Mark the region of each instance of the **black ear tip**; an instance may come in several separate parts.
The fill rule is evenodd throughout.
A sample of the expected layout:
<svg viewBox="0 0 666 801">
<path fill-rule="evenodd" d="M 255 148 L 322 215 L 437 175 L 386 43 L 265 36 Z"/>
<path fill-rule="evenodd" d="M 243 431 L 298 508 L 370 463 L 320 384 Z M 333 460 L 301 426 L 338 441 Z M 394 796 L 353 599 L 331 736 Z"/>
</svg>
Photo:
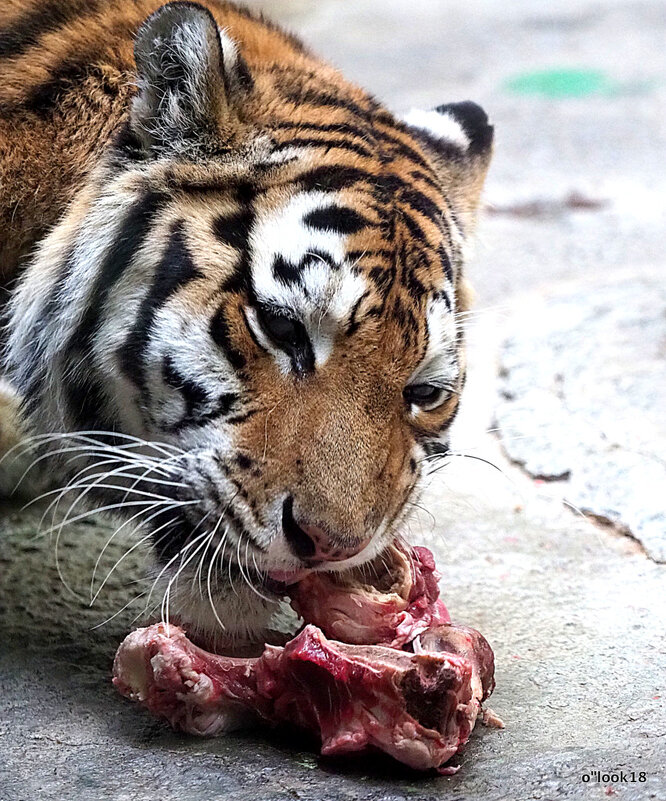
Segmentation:
<svg viewBox="0 0 666 801">
<path fill-rule="evenodd" d="M 217 25 L 212 13 L 205 7 L 197 3 L 184 0 L 178 0 L 160 7 L 147 17 L 137 31 L 135 43 L 135 53 L 141 52 L 146 47 L 151 48 L 155 38 L 168 39 L 175 29 L 188 24 L 195 24 L 203 28 L 211 27 L 216 29 Z"/>
<path fill-rule="evenodd" d="M 494 130 L 493 126 L 489 123 L 488 115 L 482 107 L 471 101 L 454 102 L 436 107 L 437 112 L 454 118 L 460 125 L 470 141 L 469 152 L 478 153 L 485 151 L 492 145 Z"/>
<path fill-rule="evenodd" d="M 177 0 L 161 6 L 157 9 L 147 18 L 146 22 L 153 20 L 155 23 L 161 20 L 170 25 L 176 23 L 188 21 L 198 17 L 215 22 L 213 16 L 209 9 L 198 3 L 185 0 Z"/>
</svg>

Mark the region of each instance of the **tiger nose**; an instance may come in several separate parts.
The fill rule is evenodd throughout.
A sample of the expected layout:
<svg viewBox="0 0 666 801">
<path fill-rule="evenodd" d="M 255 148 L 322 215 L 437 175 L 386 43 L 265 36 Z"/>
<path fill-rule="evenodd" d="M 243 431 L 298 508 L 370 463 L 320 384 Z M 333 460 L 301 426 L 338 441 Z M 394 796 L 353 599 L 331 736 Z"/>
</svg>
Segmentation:
<svg viewBox="0 0 666 801">
<path fill-rule="evenodd" d="M 289 495 L 283 505 L 282 524 L 285 537 L 292 552 L 302 560 L 310 565 L 325 562 L 341 561 L 351 557 L 363 550 L 369 542 L 369 538 L 350 545 L 342 545 L 333 539 L 324 529 L 296 519 L 293 509 L 293 498 Z"/>
</svg>

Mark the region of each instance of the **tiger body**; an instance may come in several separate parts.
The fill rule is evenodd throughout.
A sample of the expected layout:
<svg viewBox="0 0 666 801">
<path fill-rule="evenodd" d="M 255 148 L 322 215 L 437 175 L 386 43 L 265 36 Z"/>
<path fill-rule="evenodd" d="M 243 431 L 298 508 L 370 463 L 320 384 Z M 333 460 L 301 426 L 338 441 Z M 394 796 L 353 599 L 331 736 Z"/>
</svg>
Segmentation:
<svg viewBox="0 0 666 801">
<path fill-rule="evenodd" d="M 466 369 L 460 316 L 468 301 L 462 265 L 490 155 L 492 129 L 480 108 L 465 102 L 413 114 L 405 123 L 308 51 L 298 40 L 242 8 L 224 2 L 160 4 L 154 0 L 4 2 L 0 15 L 0 187 L 2 280 L 10 290 L 7 372 L 30 433 L 60 470 L 98 504 L 136 518 L 149 529 L 174 612 L 194 628 L 254 638 L 269 622 L 281 585 L 307 570 L 344 568 L 374 559 L 399 532 L 410 499 L 418 490 L 425 455 L 445 438 L 458 407 Z"/>
</svg>

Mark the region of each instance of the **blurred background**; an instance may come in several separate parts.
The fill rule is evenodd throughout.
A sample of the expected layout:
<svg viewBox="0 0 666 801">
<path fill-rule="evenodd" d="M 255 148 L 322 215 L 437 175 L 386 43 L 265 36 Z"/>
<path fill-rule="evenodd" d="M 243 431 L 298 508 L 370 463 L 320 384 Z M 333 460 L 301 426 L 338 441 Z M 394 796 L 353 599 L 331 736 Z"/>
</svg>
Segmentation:
<svg viewBox="0 0 666 801">
<path fill-rule="evenodd" d="M 496 146 L 469 274 L 478 298 L 468 324 L 470 376 L 449 462 L 436 472 L 409 524 L 411 539 L 433 548 L 442 573 L 442 592 L 454 619 L 482 630 L 496 651 L 497 686 L 491 705 L 507 724 L 503 731 L 477 729 L 461 758 L 462 770 L 453 777 L 416 777 L 373 757 L 332 763 L 316 756 L 312 744 L 262 733 L 209 741 L 178 737 L 118 699 L 108 683 L 109 660 L 138 610 L 123 605 L 142 575 L 145 557 L 139 548 L 123 561 L 92 608 L 65 590 L 53 560 L 53 544 L 34 538 L 40 516 L 6 509 L 0 527 L 0 801 L 29 798 L 243 799 L 504 799 L 666 799 L 664 766 L 666 650 L 666 358 L 666 7 L 662 0 L 512 0 L 354 0 L 265 0 L 249 3 L 289 29 L 397 112 L 471 98 L 485 107 L 496 127 Z M 60 569 L 71 588 L 88 593 L 91 561 L 112 531 L 105 521 L 93 519 L 70 526 L 61 538 Z M 595 770 L 644 772 L 644 781 L 584 781 Z M 99 563 L 101 577 L 132 543 L 117 538 Z"/>
</svg>

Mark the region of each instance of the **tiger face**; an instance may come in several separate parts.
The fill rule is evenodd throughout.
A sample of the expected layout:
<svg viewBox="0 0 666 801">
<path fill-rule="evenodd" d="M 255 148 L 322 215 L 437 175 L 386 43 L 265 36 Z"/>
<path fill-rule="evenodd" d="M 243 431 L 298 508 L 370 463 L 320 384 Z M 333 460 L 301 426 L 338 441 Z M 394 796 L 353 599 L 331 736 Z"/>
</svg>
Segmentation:
<svg viewBox="0 0 666 801">
<path fill-rule="evenodd" d="M 62 468 L 105 506 L 136 517 L 151 531 L 160 570 L 172 593 L 172 610 L 196 627 L 248 634 L 263 626 L 285 584 L 309 570 L 341 570 L 375 558 L 398 533 L 410 498 L 416 493 L 427 448 L 444 439 L 457 410 L 466 372 L 459 315 L 467 306 L 461 263 L 489 158 L 492 131 L 482 110 L 470 103 L 454 104 L 399 120 L 324 65 L 315 73 L 311 61 L 282 66 L 245 63 L 242 44 L 232 41 L 203 7 L 176 2 L 157 11 L 141 26 L 136 39 L 137 89 L 125 126 L 60 223 L 41 246 L 14 297 L 9 354 L 13 377 L 25 396 L 28 416 L 50 450 L 61 450 Z M 70 431 L 75 457 L 54 435 Z"/>
</svg>

